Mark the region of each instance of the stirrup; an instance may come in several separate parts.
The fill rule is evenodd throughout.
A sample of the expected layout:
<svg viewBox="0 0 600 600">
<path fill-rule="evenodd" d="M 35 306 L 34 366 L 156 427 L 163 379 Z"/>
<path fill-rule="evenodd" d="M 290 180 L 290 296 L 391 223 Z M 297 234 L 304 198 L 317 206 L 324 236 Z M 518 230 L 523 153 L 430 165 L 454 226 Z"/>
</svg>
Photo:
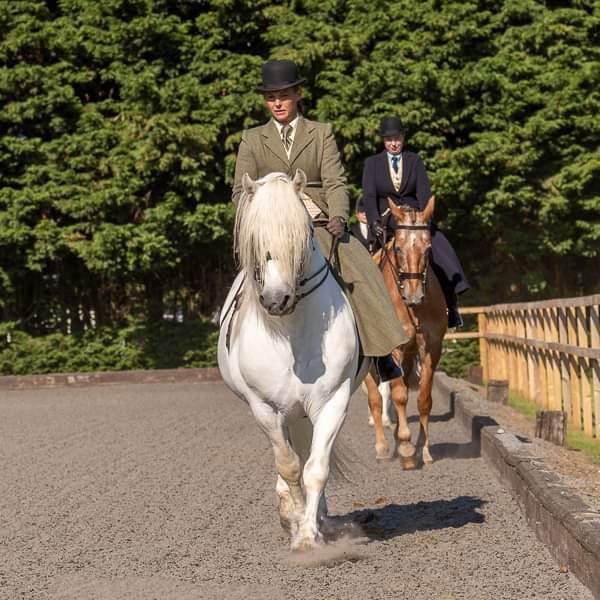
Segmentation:
<svg viewBox="0 0 600 600">
<path fill-rule="evenodd" d="M 382 356 L 375 358 L 375 367 L 381 382 L 386 382 L 403 376 L 404 372 L 401 366 L 397 364 L 391 355 Z"/>
</svg>

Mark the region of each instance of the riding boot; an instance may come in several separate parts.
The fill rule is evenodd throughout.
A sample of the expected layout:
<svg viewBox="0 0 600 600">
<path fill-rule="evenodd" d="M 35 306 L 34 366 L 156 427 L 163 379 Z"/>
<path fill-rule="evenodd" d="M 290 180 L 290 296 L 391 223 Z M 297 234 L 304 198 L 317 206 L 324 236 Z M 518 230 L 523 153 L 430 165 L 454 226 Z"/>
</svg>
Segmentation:
<svg viewBox="0 0 600 600">
<path fill-rule="evenodd" d="M 458 328 L 463 327 L 464 323 L 459 311 L 458 304 L 457 303 L 448 306 L 448 328 Z"/>
<path fill-rule="evenodd" d="M 391 353 L 385 356 L 380 356 L 375 359 L 375 366 L 381 382 L 386 382 L 403 376 L 404 372 L 400 364 L 399 365 L 398 349 L 394 349 Z"/>
<path fill-rule="evenodd" d="M 446 295 L 445 293 L 448 310 L 448 328 L 458 328 L 464 326 L 463 320 L 459 312 L 458 301 L 457 296 L 453 291 L 449 291 Z"/>
</svg>

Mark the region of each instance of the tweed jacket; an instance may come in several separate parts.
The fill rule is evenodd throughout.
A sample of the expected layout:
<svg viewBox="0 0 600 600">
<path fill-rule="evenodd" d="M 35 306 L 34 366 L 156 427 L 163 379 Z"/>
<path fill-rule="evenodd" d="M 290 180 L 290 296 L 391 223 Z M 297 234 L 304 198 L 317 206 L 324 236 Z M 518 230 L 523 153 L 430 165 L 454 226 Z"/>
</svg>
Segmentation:
<svg viewBox="0 0 600 600">
<path fill-rule="evenodd" d="M 346 178 L 337 147 L 330 124 L 315 122 L 301 117 L 298 123 L 289 159 L 287 156 L 275 124 L 271 121 L 243 132 L 237 157 L 232 198 L 237 205 L 242 189 L 241 180 L 245 172 L 253 179 L 261 178 L 272 172 L 282 172 L 293 178 L 296 169 L 302 169 L 306 174 L 309 184 L 305 191 L 327 217 L 339 216 L 347 220 L 349 215 L 349 199 L 346 188 Z"/>
<path fill-rule="evenodd" d="M 370 225 L 381 219 L 383 214 L 388 208 L 388 196 L 398 204 L 406 204 L 419 210 L 423 210 L 432 194 L 428 177 L 423 162 L 417 154 L 407 151 L 402 151 L 402 177 L 399 190 L 395 190 L 390 174 L 387 150 L 366 159 L 363 170 L 362 188 L 363 192 L 363 200 L 368 221 Z"/>
</svg>

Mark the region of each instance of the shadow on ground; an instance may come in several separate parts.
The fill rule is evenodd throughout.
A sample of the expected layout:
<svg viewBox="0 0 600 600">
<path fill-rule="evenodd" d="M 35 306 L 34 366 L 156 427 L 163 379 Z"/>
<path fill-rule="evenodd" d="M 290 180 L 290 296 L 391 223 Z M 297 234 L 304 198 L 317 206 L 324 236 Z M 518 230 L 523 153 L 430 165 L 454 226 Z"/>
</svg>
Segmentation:
<svg viewBox="0 0 600 600">
<path fill-rule="evenodd" d="M 391 539 L 401 535 L 413 533 L 419 531 L 432 531 L 450 528 L 460 528 L 470 523 L 481 524 L 485 521 L 485 517 L 478 510 L 487 503 L 480 498 L 469 496 L 460 496 L 451 500 L 440 500 L 402 505 L 394 504 L 389 504 L 380 508 L 367 508 L 355 511 L 340 517 L 332 517 L 335 535 L 331 537 L 340 537 L 348 534 L 365 536 L 369 541 Z"/>
</svg>

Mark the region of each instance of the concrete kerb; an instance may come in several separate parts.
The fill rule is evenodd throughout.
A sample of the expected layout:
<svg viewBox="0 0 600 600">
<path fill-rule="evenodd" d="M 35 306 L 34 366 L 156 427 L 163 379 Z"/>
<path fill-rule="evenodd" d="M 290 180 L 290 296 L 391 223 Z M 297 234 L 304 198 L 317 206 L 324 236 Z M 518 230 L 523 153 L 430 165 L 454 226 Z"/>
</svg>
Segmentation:
<svg viewBox="0 0 600 600">
<path fill-rule="evenodd" d="M 127 371 L 102 372 L 63 374 L 53 374 L 18 376 L 0 376 L 0 391 L 53 388 L 60 387 L 80 387 L 123 384 L 152 383 L 197 382 L 211 382 L 222 381 L 218 368 L 184 368 L 178 369 L 141 370 Z"/>
<path fill-rule="evenodd" d="M 533 452 L 530 444 L 500 427 L 486 412 L 484 399 L 463 380 L 453 379 L 438 371 L 435 376 L 435 384 L 438 390 L 448 396 L 453 411 L 464 427 L 472 432 L 473 441 L 480 449 L 481 455 L 494 469 L 500 480 L 512 493 L 537 537 L 547 546 L 557 562 L 568 567 L 591 591 L 595 598 L 600 599 L 600 513 L 594 511 L 588 506 L 569 488 L 562 484 L 558 476 L 546 468 L 542 459 Z"/>
</svg>

